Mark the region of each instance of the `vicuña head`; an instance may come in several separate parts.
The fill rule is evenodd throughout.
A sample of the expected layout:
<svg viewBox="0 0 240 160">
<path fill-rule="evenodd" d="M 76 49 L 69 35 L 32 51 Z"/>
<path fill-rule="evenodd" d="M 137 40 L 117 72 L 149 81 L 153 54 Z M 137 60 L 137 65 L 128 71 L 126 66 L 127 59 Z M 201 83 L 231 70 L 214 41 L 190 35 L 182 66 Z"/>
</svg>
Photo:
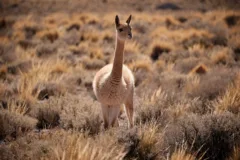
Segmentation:
<svg viewBox="0 0 240 160">
<path fill-rule="evenodd" d="M 131 127 L 133 126 L 133 106 L 134 84 L 134 79 L 133 75 L 131 71 L 128 67 L 123 64 L 124 54 L 124 49 L 125 41 L 127 38 L 131 39 L 132 37 L 130 22 L 131 20 L 131 14 L 125 24 L 121 24 L 118 16 L 115 17 L 116 31 L 116 43 L 114 55 L 114 59 L 113 64 L 109 64 L 105 66 L 97 72 L 94 78 L 93 83 L 93 87 L 94 93 L 101 104 L 104 122 L 104 127 L 107 128 L 111 126 L 118 125 L 118 120 L 117 120 L 120 109 L 120 107 L 124 104 L 128 119 L 128 126 Z"/>
<path fill-rule="evenodd" d="M 130 27 L 131 18 L 131 14 L 129 17 L 126 22 L 127 23 L 121 24 L 118 16 L 119 15 L 116 15 L 115 20 L 116 27 L 117 33 L 117 37 L 121 40 L 126 40 L 127 38 L 131 39 L 132 38 L 131 25 Z"/>
</svg>

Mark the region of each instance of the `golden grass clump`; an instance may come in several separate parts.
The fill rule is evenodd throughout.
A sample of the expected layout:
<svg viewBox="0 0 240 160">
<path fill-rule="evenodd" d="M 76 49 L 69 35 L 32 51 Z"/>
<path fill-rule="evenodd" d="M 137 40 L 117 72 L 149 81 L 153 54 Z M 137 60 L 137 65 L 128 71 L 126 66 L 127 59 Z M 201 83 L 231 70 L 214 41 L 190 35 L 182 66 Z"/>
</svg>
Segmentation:
<svg viewBox="0 0 240 160">
<path fill-rule="evenodd" d="M 152 70 L 152 68 L 149 62 L 143 61 L 144 60 L 141 60 L 137 61 L 136 62 L 134 61 L 128 65 L 130 69 L 134 72 L 139 70 L 143 70 L 149 72 L 153 71 Z"/>
<path fill-rule="evenodd" d="M 11 113 L 16 113 L 21 115 L 25 115 L 28 111 L 29 109 L 26 103 L 24 102 L 18 102 L 14 100 L 10 100 L 9 102 L 8 100 L 7 106 L 7 110 Z"/>
<path fill-rule="evenodd" d="M 214 36 L 211 33 L 203 29 L 193 29 L 195 28 L 188 29 L 170 30 L 169 30 L 165 27 L 161 26 L 159 27 L 158 27 L 152 31 L 151 36 L 157 38 L 172 40 L 175 42 L 182 42 L 190 39 L 194 37 L 203 38 L 203 37 L 207 38 L 211 38 Z"/>
<path fill-rule="evenodd" d="M 53 42 L 58 39 L 60 35 L 59 34 L 57 30 L 44 30 L 39 32 L 35 35 L 38 37 L 43 40 L 47 40 L 51 42 Z"/>
<path fill-rule="evenodd" d="M 157 153 L 157 144 L 161 142 L 161 140 L 159 140 L 161 136 L 161 134 L 159 134 L 159 124 L 158 126 L 157 122 L 152 122 L 142 125 L 140 130 L 139 133 L 140 140 L 139 145 L 139 153 L 140 151 L 142 155 L 146 155 L 150 153 L 150 152 L 154 152 Z"/>
<path fill-rule="evenodd" d="M 240 110 L 240 75 L 238 72 L 238 74 L 234 82 L 235 83 L 230 84 L 227 88 L 225 92 L 222 96 L 218 98 L 216 102 L 214 102 L 214 105 L 217 113 L 218 112 L 228 111 L 238 114 Z"/>
<path fill-rule="evenodd" d="M 212 62 L 215 64 L 226 64 L 230 63 L 233 59 L 231 55 L 231 50 L 228 48 L 223 48 L 221 49 L 220 49 L 216 51 L 215 51 L 211 54 L 211 58 L 210 56 Z"/>
<path fill-rule="evenodd" d="M 17 88 L 20 99 L 29 102 L 35 102 L 39 93 L 39 90 L 36 90 L 36 88 L 39 84 L 44 83 L 48 83 L 52 82 L 56 83 L 60 83 L 61 78 L 61 74 L 70 71 L 69 67 L 64 60 L 57 59 L 57 61 L 55 61 L 41 62 L 37 64 L 34 64 L 32 68 L 26 73 L 22 73 L 18 84 L 18 88 Z M 54 74 L 57 73 L 59 74 Z"/>
<path fill-rule="evenodd" d="M 184 89 L 186 93 L 190 93 L 198 88 L 200 83 L 200 80 L 199 76 L 198 76 L 195 74 L 191 75 L 193 76 L 188 77 L 186 85 L 185 84 Z"/>
<path fill-rule="evenodd" d="M 140 44 L 135 41 L 132 41 L 128 43 L 127 42 L 124 53 L 127 55 L 128 54 L 140 54 L 141 49 Z"/>
<path fill-rule="evenodd" d="M 183 149 L 182 149 L 175 151 L 171 156 L 170 160 L 196 160 L 196 157 L 194 155 L 186 153 L 187 152 Z"/>
<path fill-rule="evenodd" d="M 125 155 L 124 148 L 112 142 L 107 138 L 103 138 L 109 136 L 109 135 L 96 137 L 96 139 L 95 140 L 83 134 L 69 134 L 71 135 L 66 135 L 57 145 L 52 147 L 55 153 L 55 157 L 52 159 L 61 160 L 66 160 L 64 159 L 73 160 L 96 160 L 94 159 L 101 160 L 117 160 L 122 159 Z M 101 137 L 101 141 L 99 138 Z"/>
<path fill-rule="evenodd" d="M 194 44 L 194 45 L 189 47 L 188 50 L 191 54 L 196 54 L 200 56 L 204 56 L 205 50 L 205 46 L 201 44 Z"/>
<path fill-rule="evenodd" d="M 239 160 L 240 158 L 240 148 L 236 146 L 235 146 L 233 150 L 233 152 L 230 158 L 226 159 L 229 160 Z"/>
</svg>

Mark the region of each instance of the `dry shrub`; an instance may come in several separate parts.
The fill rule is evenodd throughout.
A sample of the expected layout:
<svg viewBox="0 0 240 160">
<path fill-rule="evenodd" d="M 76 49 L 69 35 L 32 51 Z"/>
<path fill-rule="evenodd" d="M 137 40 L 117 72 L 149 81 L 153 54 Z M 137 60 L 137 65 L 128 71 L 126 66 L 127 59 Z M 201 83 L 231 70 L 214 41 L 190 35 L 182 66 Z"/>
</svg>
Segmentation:
<svg viewBox="0 0 240 160">
<path fill-rule="evenodd" d="M 57 53 L 57 49 L 58 51 L 57 47 L 59 47 L 54 43 L 45 43 L 47 44 L 42 44 L 38 46 L 37 45 L 36 52 L 37 56 L 40 57 L 47 57 L 55 53 Z"/>
<path fill-rule="evenodd" d="M 154 42 L 155 45 L 152 46 L 152 51 L 150 55 L 151 59 L 154 61 L 158 59 L 159 57 L 160 56 L 164 53 L 168 53 L 174 49 L 175 48 L 174 45 L 169 42 L 160 41 L 158 42 Z"/>
<path fill-rule="evenodd" d="M 32 48 L 34 48 L 38 45 L 39 41 L 33 40 L 28 40 L 24 39 L 26 40 L 20 40 L 18 43 L 22 48 L 26 50 Z"/>
<path fill-rule="evenodd" d="M 211 26 L 207 29 L 213 34 L 213 38 L 212 36 L 211 40 L 213 44 L 213 45 L 226 46 L 228 45 L 229 31 L 226 27 L 220 24 L 218 25 Z"/>
<path fill-rule="evenodd" d="M 49 105 L 45 105 L 47 106 L 40 107 L 42 106 L 38 107 L 36 105 L 32 112 L 32 115 L 30 116 L 36 117 L 34 118 L 38 119 L 37 128 L 40 129 L 49 128 L 47 129 L 52 128 L 53 128 L 59 125 L 60 121 L 59 123 L 60 118 L 59 114 L 59 110 L 58 110 L 55 108 Z"/>
<path fill-rule="evenodd" d="M 124 48 L 124 53 L 127 57 L 128 54 L 139 54 L 141 52 L 141 48 L 140 44 L 135 41 L 127 43 L 125 49 Z"/>
<path fill-rule="evenodd" d="M 226 19 L 224 19 L 228 26 L 229 27 L 234 27 L 232 26 L 236 25 L 240 23 L 240 16 L 236 15 L 228 15 L 228 16 L 224 18 Z"/>
<path fill-rule="evenodd" d="M 152 67 L 151 69 L 150 63 L 149 63 L 145 61 L 139 60 L 140 61 L 133 62 L 127 66 L 129 66 L 129 67 L 132 71 L 134 75 L 135 81 L 135 86 L 137 86 L 141 84 L 152 72 Z"/>
<path fill-rule="evenodd" d="M 68 30 L 68 32 L 75 29 L 75 30 L 79 30 L 81 26 L 80 24 L 76 22 L 76 24 L 74 21 L 73 23 L 69 25 L 66 29 L 67 32 Z"/>
<path fill-rule="evenodd" d="M 14 45 L 2 44 L 0 44 L 0 63 L 10 63 L 16 60 L 17 57 L 16 54 Z"/>
<path fill-rule="evenodd" d="M 39 32 L 38 32 L 36 36 L 40 38 L 40 39 L 44 41 L 48 41 L 52 43 L 58 39 L 59 37 L 59 33 L 55 30 L 47 30 Z"/>
<path fill-rule="evenodd" d="M 70 30 L 68 33 L 67 31 L 63 37 L 63 40 L 66 44 L 71 45 L 78 45 L 80 42 L 80 38 L 81 40 L 79 32 L 75 29 Z"/>
<path fill-rule="evenodd" d="M 194 68 L 195 67 L 197 66 L 200 61 L 200 59 L 199 58 L 191 57 L 187 57 L 189 58 L 182 59 L 178 59 L 176 60 L 174 68 L 175 70 L 180 72 L 181 73 L 186 73 L 184 74 L 191 72 Z"/>
<path fill-rule="evenodd" d="M 223 67 L 215 67 L 208 71 L 207 73 L 200 76 L 199 84 L 195 86 L 195 88 L 188 92 L 188 95 L 191 97 L 198 97 L 202 99 L 209 100 L 213 100 L 223 92 L 224 92 L 227 86 L 227 85 L 231 83 L 235 77 L 236 72 L 232 69 L 228 69 Z"/>
<path fill-rule="evenodd" d="M 93 70 L 100 69 L 106 65 L 106 64 L 103 60 L 99 59 L 88 59 L 90 58 L 86 59 L 83 61 L 83 65 L 85 69 L 89 70 Z"/>
<path fill-rule="evenodd" d="M 16 113 L 16 111 L 12 112 L 4 110 L 1 109 L 0 116 L 0 139 L 4 139 L 7 136 L 9 136 L 9 138 L 15 138 L 23 133 L 34 129 L 36 126 L 37 121 L 31 117 L 22 115 L 23 114 Z"/>
<path fill-rule="evenodd" d="M 119 136 L 118 141 L 119 143 L 124 145 L 126 149 L 127 153 L 126 154 L 125 159 L 157 159 L 159 151 L 159 146 L 161 135 L 159 131 L 159 127 L 156 122 L 152 121 L 143 125 L 140 125 L 138 129 L 137 128 L 127 131 L 120 133 L 120 138 Z"/>
<path fill-rule="evenodd" d="M 60 84 L 49 83 L 47 84 L 41 83 L 37 85 L 33 91 L 33 93 L 34 95 L 34 92 L 38 92 L 38 94 L 37 99 L 39 100 L 43 100 L 48 99 L 52 96 L 58 96 L 56 97 L 63 95 L 64 95 L 65 91 L 65 87 L 60 85 Z"/>
<path fill-rule="evenodd" d="M 193 46 L 188 48 L 188 52 L 189 51 L 191 55 L 194 55 L 194 57 L 199 57 L 199 58 L 203 56 L 206 56 L 205 52 L 206 53 L 205 47 L 203 45 L 199 44 L 196 44 L 194 45 Z"/>
<path fill-rule="evenodd" d="M 13 75 L 21 73 L 26 72 L 30 69 L 31 69 L 32 65 L 32 62 L 31 61 L 27 61 L 21 62 L 21 61 L 14 64 L 10 65 L 8 65 L 7 69 L 8 73 L 13 74 Z"/>
<path fill-rule="evenodd" d="M 13 160 L 20 159 L 18 160 L 30 159 L 28 160 L 37 159 L 46 159 L 50 157 L 54 154 L 51 147 L 54 144 L 59 142 L 66 133 L 62 130 L 61 129 L 57 130 L 51 130 L 53 131 L 47 130 L 42 130 L 39 132 L 36 131 L 32 132 L 25 133 L 25 136 L 21 137 L 19 137 L 14 141 L 5 144 L 0 146 L 0 153 L 1 159 L 6 160 Z"/>
<path fill-rule="evenodd" d="M 172 28 L 172 30 L 177 29 L 178 29 L 178 28 L 180 24 L 180 22 L 178 20 L 173 17 L 167 17 L 165 21 L 166 27 L 171 30 Z"/>
<path fill-rule="evenodd" d="M 215 101 L 214 106 L 215 107 L 217 112 L 225 111 L 229 111 L 233 113 L 239 113 L 240 109 L 240 77 L 239 73 L 234 82 L 235 83 L 230 84 L 227 88 L 225 93 Z"/>
<path fill-rule="evenodd" d="M 239 160 L 240 158 L 240 148 L 236 146 L 235 146 L 233 150 L 232 155 L 226 160 Z"/>
<path fill-rule="evenodd" d="M 132 62 L 130 65 L 129 63 L 129 68 L 134 72 L 140 70 L 146 71 L 149 72 L 152 70 L 150 64 L 151 63 L 146 62 L 146 59 L 145 61 L 141 60 L 135 62 Z"/>
<path fill-rule="evenodd" d="M 40 29 L 41 28 L 36 25 L 27 25 L 26 27 L 25 25 L 23 29 L 25 33 L 25 38 L 27 39 L 31 39 L 32 37 L 36 35 L 36 34 Z"/>
<path fill-rule="evenodd" d="M 176 148 L 180 147 L 184 141 L 187 145 L 187 149 L 188 148 L 192 149 L 188 152 L 194 153 L 193 154 L 204 159 L 209 158 L 215 160 L 223 160 L 229 157 L 231 154 L 235 145 L 239 145 L 240 141 L 239 140 L 240 131 L 239 133 L 240 124 L 237 117 L 230 113 L 226 113 L 216 115 L 206 114 L 202 116 L 191 114 L 185 115 L 181 117 L 176 121 L 174 123 L 167 126 L 163 137 L 164 139 L 164 143 L 165 147 L 169 149 L 170 154 L 173 153 Z"/>
<path fill-rule="evenodd" d="M 228 48 L 219 48 L 214 51 L 213 52 L 211 55 L 211 59 L 213 63 L 218 64 L 228 64 L 233 62 L 234 61 L 233 56 L 232 50 L 231 50 Z"/>
<path fill-rule="evenodd" d="M 83 50 L 86 50 L 80 47 L 74 46 L 76 45 L 72 45 L 68 47 L 70 48 L 69 49 L 73 55 L 81 57 L 82 56 L 83 56 L 87 54 L 86 51 Z"/>
<path fill-rule="evenodd" d="M 88 95 L 82 95 L 76 96 L 69 94 L 65 94 L 64 96 L 48 98 L 50 99 L 48 101 L 44 101 L 38 104 L 38 107 L 36 107 L 32 110 L 30 114 L 35 117 L 38 117 L 40 126 L 48 126 L 52 127 L 57 126 L 60 122 L 60 126 L 65 129 L 72 129 L 80 131 L 85 131 L 89 133 L 90 134 L 96 134 L 100 132 L 101 126 L 102 121 L 100 115 L 101 117 L 100 106 L 95 102 L 93 102 L 93 99 Z"/>
</svg>

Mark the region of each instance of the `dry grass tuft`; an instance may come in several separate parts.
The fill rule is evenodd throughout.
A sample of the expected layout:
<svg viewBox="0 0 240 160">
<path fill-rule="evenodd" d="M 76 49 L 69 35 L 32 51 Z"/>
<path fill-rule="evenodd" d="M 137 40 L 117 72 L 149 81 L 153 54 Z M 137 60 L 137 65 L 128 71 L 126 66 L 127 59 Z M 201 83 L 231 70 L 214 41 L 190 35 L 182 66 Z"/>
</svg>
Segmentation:
<svg viewBox="0 0 240 160">
<path fill-rule="evenodd" d="M 214 105 L 216 109 L 217 112 L 229 111 L 238 114 L 240 110 L 240 80 L 240 76 L 239 73 L 235 80 L 233 84 L 230 84 L 226 90 L 226 91 L 222 96 L 218 98 Z"/>
<path fill-rule="evenodd" d="M 175 151 L 171 156 L 170 160 L 195 160 L 196 158 L 194 155 L 186 153 L 187 152 L 183 149 L 178 149 L 180 150 Z"/>
<path fill-rule="evenodd" d="M 159 127 L 157 123 L 153 121 L 143 125 L 140 125 L 138 129 L 133 129 L 129 131 L 124 131 L 124 132 L 118 140 L 120 144 L 123 144 L 126 148 L 127 152 L 125 158 L 128 159 L 142 159 L 146 158 L 151 159 L 157 159 L 159 150 L 158 149 L 159 144 L 161 140 L 158 140 L 162 138 L 160 133 L 159 132 Z"/>
<path fill-rule="evenodd" d="M 13 100 L 9 101 L 8 100 L 7 106 L 7 110 L 11 113 L 16 113 L 21 115 L 25 115 L 29 110 L 29 109 L 26 103 L 24 102 L 17 102 Z"/>
<path fill-rule="evenodd" d="M 59 35 L 57 31 L 55 30 L 52 30 L 48 31 L 42 31 L 36 34 L 38 35 L 35 35 L 41 39 L 41 40 L 46 41 L 50 41 L 52 43 L 59 38 Z"/>
<path fill-rule="evenodd" d="M 64 136 L 62 140 L 55 145 L 57 146 L 53 146 L 53 149 L 55 153 L 55 157 L 51 159 L 57 159 L 57 160 L 61 159 L 78 160 L 96 160 L 94 159 L 103 160 L 117 160 L 122 159 L 125 155 L 124 148 L 116 144 L 108 139 L 107 136 L 99 136 L 95 139 L 93 139 L 89 137 L 87 137 L 83 134 L 71 134 L 73 135 L 68 135 Z M 101 139 L 98 138 L 103 138 Z"/>
<path fill-rule="evenodd" d="M 216 50 L 216 52 L 213 52 L 211 56 L 211 59 L 213 63 L 218 64 L 228 64 L 233 61 L 232 52 L 229 48 L 223 48 Z"/>
<path fill-rule="evenodd" d="M 231 154 L 230 158 L 227 159 L 229 160 L 239 160 L 240 158 L 240 148 L 238 147 L 234 147 L 232 155 Z"/>
<path fill-rule="evenodd" d="M 161 41 L 157 42 L 154 42 L 155 45 L 152 45 L 152 51 L 150 55 L 151 59 L 155 61 L 156 60 L 158 59 L 160 55 L 164 53 L 168 53 L 174 49 L 175 48 L 174 45 L 169 42 Z"/>
</svg>

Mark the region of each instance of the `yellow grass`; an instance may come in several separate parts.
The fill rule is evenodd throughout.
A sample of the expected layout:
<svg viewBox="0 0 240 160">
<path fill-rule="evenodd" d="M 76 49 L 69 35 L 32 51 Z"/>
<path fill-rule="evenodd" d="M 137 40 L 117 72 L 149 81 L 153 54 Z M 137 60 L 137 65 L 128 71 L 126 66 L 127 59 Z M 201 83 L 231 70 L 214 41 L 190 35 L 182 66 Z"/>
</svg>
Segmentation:
<svg viewBox="0 0 240 160">
<path fill-rule="evenodd" d="M 234 113 L 239 113 L 240 109 L 240 74 L 237 76 L 234 83 L 229 85 L 224 95 L 219 98 L 218 99 L 214 106 L 216 107 L 216 112 L 230 111 Z"/>
<path fill-rule="evenodd" d="M 150 63 L 143 60 L 140 60 L 135 62 L 134 60 L 131 64 L 128 65 L 131 70 L 134 71 L 140 70 L 144 70 L 148 72 L 151 72 L 152 70 Z"/>
<path fill-rule="evenodd" d="M 53 148 L 55 155 L 53 158 L 55 160 L 96 160 L 94 159 L 101 160 L 119 160 L 123 158 L 125 154 L 122 147 L 115 145 L 108 141 L 100 141 L 100 142 L 96 139 L 96 141 L 93 141 L 93 139 L 86 137 L 82 134 L 76 135 L 78 134 L 74 134 L 72 135 L 68 135 L 63 137 L 62 141 L 54 147 Z M 102 145 L 98 144 L 98 143 L 102 142 Z"/>
<path fill-rule="evenodd" d="M 231 157 L 226 160 L 239 160 L 240 158 L 240 148 L 236 146 L 235 146 L 233 150 L 233 152 L 231 156 L 229 156 Z"/>
<path fill-rule="evenodd" d="M 232 62 L 231 51 L 229 48 L 224 48 L 220 50 L 216 50 L 218 51 L 212 53 L 211 58 L 212 62 L 214 62 L 216 64 L 221 63 L 226 64 L 230 62 L 231 60 Z"/>
<path fill-rule="evenodd" d="M 175 151 L 172 155 L 170 159 L 171 160 L 196 160 L 196 157 L 193 155 L 186 153 L 186 151 L 184 150 L 177 150 L 179 151 Z"/>
<path fill-rule="evenodd" d="M 22 101 L 24 102 L 18 102 L 14 100 L 10 100 L 9 102 L 8 100 L 7 109 L 8 111 L 12 113 L 16 113 L 18 114 L 25 115 L 29 109 L 26 103 L 27 102 Z"/>
</svg>

